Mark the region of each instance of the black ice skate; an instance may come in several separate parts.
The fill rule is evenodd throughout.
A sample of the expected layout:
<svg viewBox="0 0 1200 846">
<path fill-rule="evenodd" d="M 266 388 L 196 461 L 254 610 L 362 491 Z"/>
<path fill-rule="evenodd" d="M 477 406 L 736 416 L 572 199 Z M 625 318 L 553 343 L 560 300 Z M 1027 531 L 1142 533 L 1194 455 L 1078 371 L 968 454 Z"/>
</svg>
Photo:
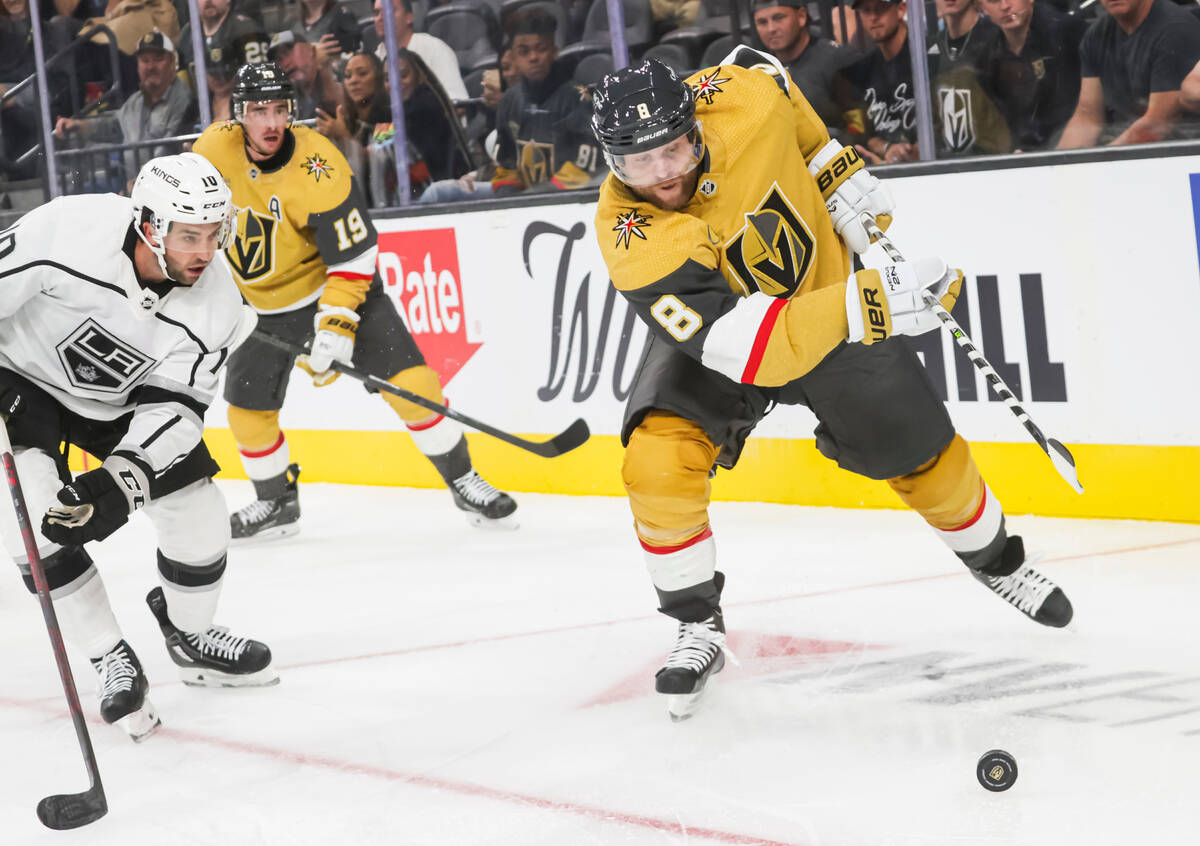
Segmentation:
<svg viewBox="0 0 1200 846">
<path fill-rule="evenodd" d="M 456 506 L 467 514 L 468 520 L 471 524 L 478 527 L 512 529 L 518 528 L 514 513 L 518 506 L 511 496 L 497 489 L 472 469 L 453 481 L 450 487 Z"/>
<path fill-rule="evenodd" d="M 125 640 L 121 640 L 115 647 L 99 659 L 90 659 L 99 676 L 100 713 L 104 721 L 122 728 L 136 742 L 140 742 L 150 736 L 162 723 L 147 696 L 149 685 L 138 658 Z"/>
<path fill-rule="evenodd" d="M 1038 623 L 1053 627 L 1064 627 L 1071 621 L 1073 614 L 1071 603 L 1060 588 L 1032 567 L 1027 561 L 1021 536 L 1009 536 L 1002 554 L 1000 564 L 996 566 L 997 574 L 971 570 L 974 577 L 1007 602 Z"/>
<path fill-rule="evenodd" d="M 154 588 L 147 596 L 146 600 L 164 635 L 171 658 L 179 666 L 182 680 L 186 685 L 209 687 L 235 687 L 266 686 L 278 684 L 278 676 L 270 666 L 271 656 L 270 649 L 263 643 L 247 638 L 234 637 L 225 627 L 213 626 L 201 633 L 179 631 L 169 619 L 163 588 Z"/>
<path fill-rule="evenodd" d="M 236 542 L 266 540 L 294 535 L 299 531 L 300 508 L 298 498 L 297 482 L 300 470 L 298 464 L 290 464 L 285 472 L 286 490 L 281 496 L 270 499 L 258 499 L 231 515 L 230 522 L 232 540 Z"/>
<path fill-rule="evenodd" d="M 723 620 L 719 612 L 702 622 L 680 622 L 676 642 L 665 664 L 656 674 L 655 691 L 668 695 L 668 711 L 673 722 L 688 719 L 699 706 L 709 677 L 722 669 L 725 662 L 725 636 Z"/>
</svg>

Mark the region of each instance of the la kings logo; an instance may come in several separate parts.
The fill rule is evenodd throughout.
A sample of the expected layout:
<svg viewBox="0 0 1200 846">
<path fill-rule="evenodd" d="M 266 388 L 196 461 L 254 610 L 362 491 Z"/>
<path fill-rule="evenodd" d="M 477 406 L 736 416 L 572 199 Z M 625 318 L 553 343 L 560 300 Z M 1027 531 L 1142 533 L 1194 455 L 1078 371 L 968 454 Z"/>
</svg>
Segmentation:
<svg viewBox="0 0 1200 846">
<path fill-rule="evenodd" d="M 89 318 L 56 347 L 57 352 L 68 378 L 74 386 L 102 392 L 121 393 L 148 369 L 152 361 L 150 357 L 122 341 Z"/>
<path fill-rule="evenodd" d="M 281 215 L 278 198 L 272 197 L 270 202 L 271 214 L 263 214 L 250 207 L 240 209 L 236 238 L 233 244 L 225 251 L 228 261 L 242 282 L 251 283 L 269 276 L 273 273 L 275 261 L 275 241 L 278 223 Z"/>
</svg>

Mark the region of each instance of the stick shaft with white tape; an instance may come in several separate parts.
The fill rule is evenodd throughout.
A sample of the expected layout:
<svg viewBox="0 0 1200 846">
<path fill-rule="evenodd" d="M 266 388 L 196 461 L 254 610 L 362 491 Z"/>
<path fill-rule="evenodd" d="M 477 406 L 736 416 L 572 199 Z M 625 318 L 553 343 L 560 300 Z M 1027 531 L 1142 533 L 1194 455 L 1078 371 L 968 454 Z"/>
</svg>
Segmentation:
<svg viewBox="0 0 1200 846">
<path fill-rule="evenodd" d="M 978 370 L 983 374 L 989 386 L 1004 402 L 1050 459 L 1055 468 L 1062 477 L 1077 493 L 1082 494 L 1084 490 L 1078 479 L 1074 458 L 1066 447 L 1058 440 L 1047 437 L 1030 417 L 1012 391 L 990 364 L 957 322 L 932 293 L 925 291 L 924 296 L 925 303 L 939 319 L 955 341 L 964 351 Z M 894 244 L 869 216 L 864 215 L 863 220 L 872 241 L 878 244 L 893 262 L 904 262 L 904 258 Z"/>
</svg>

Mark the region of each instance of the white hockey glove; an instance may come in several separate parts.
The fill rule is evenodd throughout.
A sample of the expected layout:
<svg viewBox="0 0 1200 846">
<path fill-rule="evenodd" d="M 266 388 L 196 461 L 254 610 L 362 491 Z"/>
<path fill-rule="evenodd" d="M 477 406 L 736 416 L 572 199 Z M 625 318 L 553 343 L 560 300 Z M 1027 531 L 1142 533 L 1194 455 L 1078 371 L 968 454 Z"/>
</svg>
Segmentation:
<svg viewBox="0 0 1200 846">
<path fill-rule="evenodd" d="M 919 335 L 938 328 L 942 323 L 923 300 L 923 293 L 927 290 L 940 300 L 942 307 L 950 312 L 960 292 L 963 278 L 961 270 L 949 268 L 941 258 L 924 258 L 918 260 L 858 271 L 849 277 L 846 290 L 846 307 L 849 326 L 848 341 L 870 344 L 885 340 L 892 335 Z"/>
<path fill-rule="evenodd" d="M 357 313 L 345 307 L 320 305 L 314 319 L 316 331 L 309 354 L 298 358 L 297 363 L 311 374 L 315 386 L 326 386 L 338 378 L 339 372 L 329 369 L 334 361 L 347 365 L 351 363 L 359 317 Z"/>
<path fill-rule="evenodd" d="M 835 230 L 854 253 L 864 253 L 870 245 L 870 239 L 861 218 L 862 213 L 869 213 L 884 232 L 889 227 L 895 203 L 890 191 L 882 182 L 867 171 L 861 157 L 855 149 L 831 140 L 810 160 L 809 169 L 815 179 L 824 199 Z"/>
</svg>

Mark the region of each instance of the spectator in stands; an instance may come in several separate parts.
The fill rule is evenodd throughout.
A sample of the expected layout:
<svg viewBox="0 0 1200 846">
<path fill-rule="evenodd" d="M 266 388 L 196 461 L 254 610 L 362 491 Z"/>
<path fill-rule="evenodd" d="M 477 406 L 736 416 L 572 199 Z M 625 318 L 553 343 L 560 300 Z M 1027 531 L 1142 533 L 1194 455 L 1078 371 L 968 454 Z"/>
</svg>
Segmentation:
<svg viewBox="0 0 1200 846">
<path fill-rule="evenodd" d="M 912 71 L 905 19 L 907 4 L 901 0 L 854 0 L 852 7 L 858 14 L 866 31 L 878 49 L 843 70 L 841 74 L 855 92 L 849 102 L 843 102 L 847 130 L 852 137 L 857 133 L 862 140 L 855 145 L 868 161 L 892 163 L 917 160 L 918 156 L 916 137 Z"/>
<path fill-rule="evenodd" d="M 1196 120 L 1181 111 L 1180 90 L 1185 77 L 1200 59 L 1200 20 L 1168 0 L 1100 0 L 1112 17 L 1099 18 L 1084 36 L 1080 46 L 1082 79 L 1078 104 L 1059 141 L 1059 149 L 1086 147 L 1101 143 L 1116 145 L 1143 143 L 1197 135 Z"/>
<path fill-rule="evenodd" d="M 1030 0 L 979 0 L 982 11 L 1000 28 L 1003 37 L 990 39 L 982 57 L 982 81 L 1005 116 L 1016 152 L 1052 149 L 1075 108 L 1080 90 L 1079 43 L 1088 25 L 1078 17 L 1064 14 L 1046 2 Z"/>
<path fill-rule="evenodd" d="M 233 120 L 232 105 L 232 95 L 236 79 L 236 71 L 239 66 L 228 62 L 211 60 L 206 64 L 207 78 L 209 89 L 211 118 L 213 122 Z"/>
<path fill-rule="evenodd" d="M 654 22 L 654 31 L 656 37 L 666 32 L 676 29 L 693 25 L 696 20 L 700 5 L 700 0 L 650 0 L 651 11 Z"/>
<path fill-rule="evenodd" d="M 218 83 L 222 80 L 223 68 L 229 66 L 237 67 L 243 64 L 256 64 L 264 61 L 267 47 L 267 38 L 260 24 L 249 17 L 231 9 L 231 0 L 198 0 L 206 64 L 218 66 Z M 192 26 L 190 22 L 181 30 L 178 51 L 181 64 L 187 71 L 194 87 L 196 77 L 191 34 Z"/>
<path fill-rule="evenodd" d="M 982 57 L 989 42 L 999 36 L 1000 30 L 976 8 L 975 0 L 936 0 L 936 7 L 943 26 L 928 50 L 937 154 L 939 158 L 969 155 L 1009 153 L 1012 149 L 1011 134 L 1003 114 L 982 85 Z"/>
<path fill-rule="evenodd" d="M 69 133 L 77 133 L 86 142 L 125 143 L 177 136 L 188 130 L 195 123 L 195 104 L 188 86 L 177 76 L 178 59 L 174 44 L 163 33 L 153 32 L 142 38 L 137 48 L 139 88 L 116 112 L 81 120 L 59 117 L 53 132 L 57 138 L 66 138 Z M 125 151 L 124 158 L 127 187 L 142 165 L 151 158 L 180 151 L 178 145 L 164 146 Z"/>
<path fill-rule="evenodd" d="M 844 118 L 833 98 L 834 79 L 838 71 L 855 61 L 854 54 L 828 40 L 816 37 L 810 32 L 808 12 L 806 0 L 755 0 L 754 22 L 759 38 L 765 46 L 784 66 L 793 80 L 833 135 L 844 142 Z"/>
<path fill-rule="evenodd" d="M 590 128 L 591 105 L 573 82 L 571 69 L 566 62 L 558 61 L 555 40 L 556 21 L 550 14 L 533 6 L 512 16 L 510 31 L 515 64 L 520 81 L 505 93 L 498 108 L 497 125 L 498 140 L 497 171 L 491 183 L 498 197 L 527 189 L 562 190 L 582 187 L 602 176 L 601 159 Z"/>
<path fill-rule="evenodd" d="M 358 52 L 349 57 L 345 68 L 342 102 L 337 105 L 335 113 L 331 114 L 320 108 L 316 109 L 317 130 L 336 144 L 366 187 L 366 151 L 377 124 L 391 124 L 392 118 L 383 65 L 373 53 Z"/>
<path fill-rule="evenodd" d="M 318 108 L 331 115 L 335 114 L 338 105 L 342 100 L 342 90 L 328 64 L 327 56 L 292 30 L 285 30 L 273 36 L 267 52 L 268 59 L 279 64 L 296 88 L 296 117 L 301 120 L 315 118 Z"/>
<path fill-rule="evenodd" d="M 26 165 L 18 168 L 13 160 L 40 142 L 40 109 L 36 86 L 28 86 L 0 104 L 0 169 L 15 179 L 33 178 L 37 170 L 37 157 L 31 157 Z M 0 96 L 35 72 L 34 53 L 28 0 L 1 0 L 0 5 Z M 51 106 L 52 118 L 71 112 L 71 92 L 64 65 L 50 72 Z M 66 45 L 71 39 L 71 28 L 65 20 L 57 19 L 51 23 L 43 22 L 43 46 L 48 57 Z"/>
<path fill-rule="evenodd" d="M 297 20 L 292 29 L 325 54 L 331 62 L 344 54 L 353 53 L 359 49 L 361 42 L 360 30 L 357 20 L 349 9 L 333 0 L 299 0 L 296 7 Z"/>
<path fill-rule="evenodd" d="M 428 83 L 428 71 L 420 57 L 412 51 L 402 49 L 397 51 L 405 122 L 411 196 L 416 199 L 432 181 L 448 179 L 468 168 L 457 121 Z M 374 207 L 396 204 L 396 183 L 393 152 L 394 128 L 389 132 L 389 126 L 377 125 L 369 148 L 371 197 Z"/>
<path fill-rule="evenodd" d="M 452 48 L 443 41 L 426 33 L 414 33 L 413 28 L 413 16 L 410 0 L 393 0 L 394 20 L 397 42 L 396 47 L 408 49 L 420 56 L 425 66 L 436 79 L 451 100 L 468 100 L 457 57 Z M 384 24 L 381 0 L 375 0 L 373 29 L 364 30 L 364 49 L 373 52 L 382 61 L 386 61 L 386 48 L 383 42 L 384 34 Z"/>
</svg>

